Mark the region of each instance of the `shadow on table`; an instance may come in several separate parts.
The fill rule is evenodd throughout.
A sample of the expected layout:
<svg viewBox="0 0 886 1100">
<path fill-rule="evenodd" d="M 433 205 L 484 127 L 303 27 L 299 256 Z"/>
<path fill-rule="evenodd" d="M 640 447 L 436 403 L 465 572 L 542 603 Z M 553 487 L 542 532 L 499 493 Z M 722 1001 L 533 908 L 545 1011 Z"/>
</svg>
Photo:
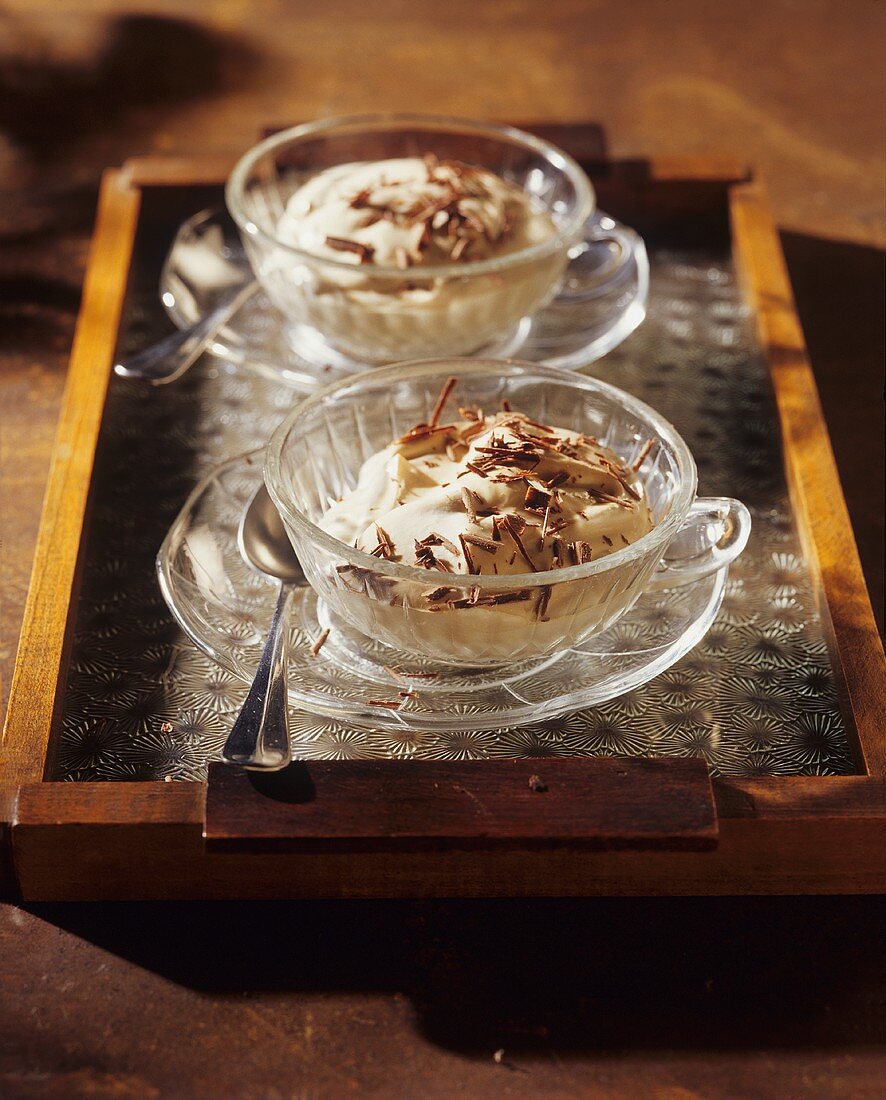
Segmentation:
<svg viewBox="0 0 886 1100">
<path fill-rule="evenodd" d="M 127 12 L 105 21 L 94 52 L 76 62 L 69 61 L 37 21 L 0 9 L 0 31 L 4 32 L 0 52 L 0 129 L 41 163 L 64 160 L 85 140 L 94 140 L 99 133 L 119 133 L 132 124 L 134 114 L 149 111 L 155 120 L 179 108 L 183 103 L 204 99 L 247 80 L 259 60 L 247 40 L 211 28 L 189 18 Z"/>
<path fill-rule="evenodd" d="M 884 541 L 883 368 L 886 337 L 883 303 L 886 286 L 886 254 L 880 249 L 784 231 L 781 239 L 846 498 L 862 562 L 881 632 L 884 628 Z"/>
<path fill-rule="evenodd" d="M 871 1046 L 881 1041 L 886 1023 L 882 993 L 886 970 L 883 931 L 886 901 L 879 898 L 716 898 L 712 899 L 559 899 L 524 901 L 185 903 L 46 905 L 28 907 L 37 916 L 157 974 L 206 995 L 398 991 L 411 998 L 422 1032 L 434 1043 L 466 1054 L 503 1048 L 512 1051 L 702 1048 Z"/>
</svg>

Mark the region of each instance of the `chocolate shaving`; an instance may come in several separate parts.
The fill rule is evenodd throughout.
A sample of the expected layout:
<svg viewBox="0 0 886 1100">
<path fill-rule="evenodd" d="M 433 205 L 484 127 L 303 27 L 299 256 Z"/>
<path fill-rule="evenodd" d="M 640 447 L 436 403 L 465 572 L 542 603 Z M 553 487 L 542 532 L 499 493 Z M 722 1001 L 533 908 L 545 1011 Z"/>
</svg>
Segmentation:
<svg viewBox="0 0 886 1100">
<path fill-rule="evenodd" d="M 483 507 L 483 502 L 480 497 L 467 486 L 461 487 L 461 497 L 469 519 L 473 523 L 477 523 L 477 512 L 478 506 Z"/>
<path fill-rule="evenodd" d="M 415 540 L 416 551 L 420 548 L 440 545 L 454 555 L 458 555 L 458 548 L 448 539 L 436 532 L 430 532 L 423 540 Z"/>
<path fill-rule="evenodd" d="M 540 621 L 548 621 L 546 615 L 548 606 L 552 593 L 552 586 L 546 585 L 539 588 L 539 594 L 535 609 L 535 618 Z"/>
<path fill-rule="evenodd" d="M 555 535 L 553 542 L 554 555 L 553 568 L 564 568 L 581 563 L 582 555 L 590 552 L 589 545 L 586 551 L 580 550 L 581 540 L 570 542 Z"/>
<path fill-rule="evenodd" d="M 504 526 L 510 536 L 515 544 L 519 553 L 529 567 L 532 572 L 538 572 L 537 568 L 528 553 L 523 543 L 513 515 L 507 515 L 503 517 Z"/>
<path fill-rule="evenodd" d="M 512 602 L 524 601 L 530 598 L 530 590 L 526 589 L 522 589 L 509 592 L 495 593 L 487 597 L 483 602 L 489 605 L 497 605 Z"/>
<path fill-rule="evenodd" d="M 471 534 L 463 534 L 461 537 L 463 541 L 494 554 L 498 552 L 499 543 L 491 540 L 484 537 Z"/>
<path fill-rule="evenodd" d="M 479 569 L 475 563 L 467 543 L 463 534 L 459 534 L 459 539 L 461 544 L 462 552 L 466 565 L 469 574 L 479 574 Z"/>
<path fill-rule="evenodd" d="M 651 438 L 646 441 L 637 458 L 632 465 L 631 469 L 636 473 L 641 467 L 651 451 L 655 443 L 654 438 Z"/>
<path fill-rule="evenodd" d="M 396 700 L 367 700 L 367 705 L 370 706 L 383 708 L 398 709 L 402 704 L 402 699 Z"/>
<path fill-rule="evenodd" d="M 551 490 L 548 485 L 532 477 L 526 476 L 525 480 L 529 486 L 530 486 L 547 497 L 551 495 Z"/>
<path fill-rule="evenodd" d="M 613 545 L 612 539 L 606 535 L 602 535 L 602 540 L 610 547 L 614 546 Z"/>
<path fill-rule="evenodd" d="M 471 462 L 466 462 L 466 469 L 484 478 L 488 478 L 488 473 L 477 465 Z M 461 474 L 457 475 L 461 477 Z"/>
<path fill-rule="evenodd" d="M 429 601 L 434 602 L 448 598 L 454 593 L 458 593 L 458 589 L 445 586 L 440 586 L 425 594 L 425 598 Z"/>
<path fill-rule="evenodd" d="M 592 488 L 586 488 L 588 494 L 592 499 L 593 503 L 613 503 L 624 508 L 630 508 L 630 504 L 619 497 L 607 493 L 603 491 Z"/>
<path fill-rule="evenodd" d="M 577 560 L 577 564 L 583 564 L 592 560 L 592 548 L 585 540 L 576 540 L 573 545 Z"/>
<path fill-rule="evenodd" d="M 610 469 L 613 475 L 622 486 L 627 494 L 636 501 L 639 501 L 641 498 L 640 494 L 629 483 L 623 475 L 610 465 Z"/>
<path fill-rule="evenodd" d="M 378 523 L 375 524 L 378 540 L 378 545 L 373 552 L 380 551 L 382 556 L 388 559 L 395 557 L 395 547 L 390 537 L 387 533 Z"/>
<path fill-rule="evenodd" d="M 450 395 L 457 384 L 457 378 L 453 376 L 447 379 L 442 388 L 430 418 L 429 426 L 436 427 L 443 409 Z"/>
<path fill-rule="evenodd" d="M 416 564 L 421 567 L 428 569 L 434 568 L 438 565 L 438 561 L 430 546 L 420 545 L 416 542 L 415 555 Z"/>
<path fill-rule="evenodd" d="M 524 499 L 524 506 L 527 511 L 542 513 L 546 514 L 550 507 L 550 495 L 546 490 L 538 488 L 534 485 L 529 483 Z"/>
<path fill-rule="evenodd" d="M 455 262 L 459 261 L 464 255 L 471 243 L 471 239 L 463 236 L 457 238 L 450 254 L 450 259 Z"/>
<path fill-rule="evenodd" d="M 405 444 L 423 439 L 435 434 L 450 432 L 457 428 L 455 424 L 439 425 L 433 425 L 419 424 L 412 428 L 403 436 L 397 440 L 397 443 Z"/>
<path fill-rule="evenodd" d="M 485 429 L 485 424 L 482 417 L 467 427 L 461 430 L 460 435 L 462 441 L 466 443 L 475 436 L 481 434 Z"/>
<path fill-rule="evenodd" d="M 439 559 L 435 556 L 430 545 L 420 543 L 416 540 L 415 549 L 416 564 L 421 567 L 428 569 L 434 568 L 442 572 L 450 573 L 453 571 L 449 563 Z M 453 552 L 457 553 L 456 548 L 449 543 Z"/>
<path fill-rule="evenodd" d="M 330 629 L 326 628 L 319 636 L 312 646 L 311 651 L 312 655 L 316 657 L 326 642 L 330 634 Z"/>
<path fill-rule="evenodd" d="M 545 510 L 540 537 L 540 549 L 543 544 L 547 534 L 551 508 L 550 500 Z"/>
<path fill-rule="evenodd" d="M 327 236 L 325 240 L 327 247 L 339 251 L 353 253 L 358 255 L 361 263 L 369 263 L 374 255 L 374 247 L 359 242 L 346 239 Z"/>
</svg>

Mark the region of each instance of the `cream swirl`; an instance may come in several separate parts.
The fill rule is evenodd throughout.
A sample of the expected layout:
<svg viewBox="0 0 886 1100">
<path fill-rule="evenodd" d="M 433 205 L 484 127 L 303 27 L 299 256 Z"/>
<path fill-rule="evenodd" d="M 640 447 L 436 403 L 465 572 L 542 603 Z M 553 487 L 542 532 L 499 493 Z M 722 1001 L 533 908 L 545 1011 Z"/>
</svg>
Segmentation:
<svg viewBox="0 0 886 1100">
<path fill-rule="evenodd" d="M 457 420 L 439 423 L 446 390 L 430 423 L 419 425 L 364 462 L 355 487 L 324 514 L 319 525 L 340 540 L 382 558 L 428 569 L 433 575 L 435 588 L 446 583 L 443 574 L 506 575 L 546 571 L 594 561 L 635 542 L 652 528 L 653 522 L 640 479 L 620 462 L 614 452 L 590 436 L 537 422 L 509 408 L 488 415 L 476 408 L 461 409 Z"/>
<path fill-rule="evenodd" d="M 405 268 L 480 260 L 517 251 L 550 237 L 556 231 L 548 212 L 521 189 L 489 171 L 459 162 L 416 157 L 344 164 L 324 170 L 305 183 L 291 196 L 276 229 L 279 239 L 314 255 L 351 263 Z"/>
</svg>

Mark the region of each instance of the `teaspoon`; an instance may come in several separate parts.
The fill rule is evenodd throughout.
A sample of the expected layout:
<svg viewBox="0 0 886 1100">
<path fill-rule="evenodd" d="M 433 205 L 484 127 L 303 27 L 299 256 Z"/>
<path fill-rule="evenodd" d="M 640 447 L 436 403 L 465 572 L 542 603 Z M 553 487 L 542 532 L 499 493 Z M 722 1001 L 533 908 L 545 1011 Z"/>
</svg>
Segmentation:
<svg viewBox="0 0 886 1100">
<path fill-rule="evenodd" d="M 277 770 L 287 766 L 291 759 L 287 701 L 286 629 L 289 600 L 294 587 L 306 584 L 304 572 L 293 550 L 276 508 L 263 482 L 251 499 L 242 517 L 238 532 L 238 545 L 243 557 L 253 570 L 265 577 L 280 582 L 280 590 L 266 641 L 253 683 L 223 749 L 222 757 L 226 762 L 254 769 Z"/>
</svg>

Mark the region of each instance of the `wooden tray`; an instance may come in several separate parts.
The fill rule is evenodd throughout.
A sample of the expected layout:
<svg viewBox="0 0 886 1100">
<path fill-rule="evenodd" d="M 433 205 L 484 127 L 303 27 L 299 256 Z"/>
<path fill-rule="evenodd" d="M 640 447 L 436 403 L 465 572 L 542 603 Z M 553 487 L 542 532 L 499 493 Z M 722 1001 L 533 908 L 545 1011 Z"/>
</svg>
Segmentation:
<svg viewBox="0 0 886 1100">
<path fill-rule="evenodd" d="M 272 781 L 213 767 L 208 782 L 54 782 L 47 779 L 57 735 L 85 547 L 93 465 L 143 195 L 188 187 L 197 195 L 216 189 L 230 167 L 229 162 L 141 159 L 106 174 L 49 482 L 4 736 L 0 794 L 0 880 L 27 900 L 100 898 L 876 892 L 886 888 L 886 755 L 884 662 L 777 237 L 761 187 L 742 168 L 705 158 L 613 162 L 599 156 L 599 139 L 592 127 L 559 127 L 545 133 L 581 157 L 595 182 L 601 206 L 644 231 L 667 235 L 670 225 L 691 226 L 698 235 L 731 234 L 731 246 L 768 360 L 781 422 L 792 505 L 830 629 L 857 775 L 709 779 L 703 760 L 586 759 L 546 761 L 304 763 Z"/>
</svg>

